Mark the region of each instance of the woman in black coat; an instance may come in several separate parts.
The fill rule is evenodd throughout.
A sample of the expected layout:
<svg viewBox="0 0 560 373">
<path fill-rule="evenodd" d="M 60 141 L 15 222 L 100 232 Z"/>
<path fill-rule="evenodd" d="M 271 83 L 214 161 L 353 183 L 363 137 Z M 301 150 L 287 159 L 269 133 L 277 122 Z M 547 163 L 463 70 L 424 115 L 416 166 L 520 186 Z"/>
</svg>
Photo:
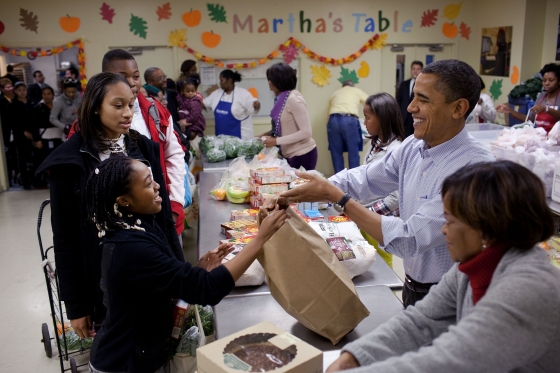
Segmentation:
<svg viewBox="0 0 560 373">
<path fill-rule="evenodd" d="M 67 315 L 73 328 L 82 339 L 93 333 L 92 322 L 99 324 L 104 318 L 105 314 L 99 282 L 100 278 L 101 256 L 100 238 L 96 228 L 87 218 L 85 198 L 85 188 L 88 177 L 101 161 L 112 156 L 129 156 L 142 162 L 151 168 L 154 179 L 161 185 L 165 185 L 159 159 L 159 145 L 136 132 L 130 129 L 134 105 L 134 96 L 126 80 L 121 75 L 110 73 L 102 73 L 92 77 L 89 81 L 82 101 L 78 109 L 78 120 L 81 130 L 50 154 L 37 171 L 49 170 L 50 176 L 51 216 L 56 264 L 59 280 L 60 297 L 65 302 Z M 156 216 L 156 221 L 162 229 L 175 257 L 184 262 L 183 252 L 175 232 L 167 190 L 162 187 L 160 194 L 163 200 L 162 209 Z"/>
</svg>

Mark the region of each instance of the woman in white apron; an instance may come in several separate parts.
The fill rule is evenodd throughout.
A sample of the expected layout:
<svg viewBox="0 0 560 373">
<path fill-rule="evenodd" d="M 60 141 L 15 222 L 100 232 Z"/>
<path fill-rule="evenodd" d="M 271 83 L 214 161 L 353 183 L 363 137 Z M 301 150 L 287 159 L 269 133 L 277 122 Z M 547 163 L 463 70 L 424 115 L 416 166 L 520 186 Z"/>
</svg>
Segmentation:
<svg viewBox="0 0 560 373">
<path fill-rule="evenodd" d="M 220 88 L 211 93 L 208 97 L 203 100 L 203 104 L 206 109 L 210 109 L 214 112 L 215 122 L 215 134 L 235 136 L 244 139 L 249 139 L 254 137 L 253 125 L 251 115 L 258 112 L 260 108 L 260 102 L 245 89 L 240 87 L 236 87 L 235 83 L 241 81 L 241 75 L 231 70 L 223 70 L 220 75 Z"/>
</svg>

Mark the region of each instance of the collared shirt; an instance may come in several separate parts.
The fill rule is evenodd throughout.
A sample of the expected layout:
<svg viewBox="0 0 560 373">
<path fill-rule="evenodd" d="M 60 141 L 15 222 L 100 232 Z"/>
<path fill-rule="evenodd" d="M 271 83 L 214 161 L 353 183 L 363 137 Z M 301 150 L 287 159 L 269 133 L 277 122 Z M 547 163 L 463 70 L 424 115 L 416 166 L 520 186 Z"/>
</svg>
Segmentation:
<svg viewBox="0 0 560 373">
<path fill-rule="evenodd" d="M 346 86 L 339 89 L 332 94 L 329 101 L 329 114 L 349 114 L 359 116 L 360 112 L 360 105 L 364 105 L 368 95 L 360 89 L 352 86 Z"/>
<path fill-rule="evenodd" d="M 494 161 L 494 156 L 487 150 L 463 128 L 455 137 L 433 148 L 429 148 L 424 141 L 411 136 L 406 139 L 401 146 L 390 153 L 384 158 L 384 162 L 375 162 L 349 170 L 344 170 L 328 179 L 335 185 L 363 204 L 385 196 L 398 188 L 400 194 L 399 205 L 400 218 L 388 216 L 381 216 L 382 231 L 385 250 L 404 259 L 405 272 L 416 281 L 423 283 L 434 283 L 439 282 L 443 274 L 449 270 L 453 263 L 450 257 L 441 229 L 445 221 L 443 215 L 443 202 L 441 196 L 441 187 L 445 178 L 465 166 L 476 163 Z"/>
<path fill-rule="evenodd" d="M 409 97 L 411 97 L 413 92 L 413 88 L 415 84 L 415 79 L 413 78 L 412 77 L 410 82 L 409 89 Z"/>
</svg>

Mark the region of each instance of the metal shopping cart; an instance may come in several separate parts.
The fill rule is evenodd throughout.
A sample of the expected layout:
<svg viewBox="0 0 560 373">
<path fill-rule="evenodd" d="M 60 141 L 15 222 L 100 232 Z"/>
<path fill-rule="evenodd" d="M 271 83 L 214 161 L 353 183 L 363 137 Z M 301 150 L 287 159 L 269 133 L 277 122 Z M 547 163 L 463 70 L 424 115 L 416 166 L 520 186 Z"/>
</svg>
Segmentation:
<svg viewBox="0 0 560 373">
<path fill-rule="evenodd" d="M 87 365 L 88 363 L 77 365 L 76 361 L 73 356 L 84 354 L 89 349 L 81 340 L 76 343 L 72 343 L 73 336 L 67 327 L 68 323 L 65 323 L 65 312 L 59 296 L 59 287 L 56 269 L 56 263 L 54 260 L 54 246 L 51 246 L 44 250 L 40 231 L 44 209 L 50 202 L 49 198 L 41 204 L 38 215 L 37 226 L 37 233 L 45 279 L 48 292 L 52 319 L 52 325 L 56 336 L 51 338 L 47 322 L 43 323 L 41 328 L 42 336 L 41 341 L 44 345 L 45 352 L 47 357 L 52 357 L 52 345 L 51 340 L 55 339 L 58 350 L 61 370 L 62 373 L 69 370 L 73 373 L 78 372 L 78 367 Z M 65 368 L 65 361 L 69 363 L 69 368 Z M 51 255 L 49 260 L 49 254 Z"/>
</svg>

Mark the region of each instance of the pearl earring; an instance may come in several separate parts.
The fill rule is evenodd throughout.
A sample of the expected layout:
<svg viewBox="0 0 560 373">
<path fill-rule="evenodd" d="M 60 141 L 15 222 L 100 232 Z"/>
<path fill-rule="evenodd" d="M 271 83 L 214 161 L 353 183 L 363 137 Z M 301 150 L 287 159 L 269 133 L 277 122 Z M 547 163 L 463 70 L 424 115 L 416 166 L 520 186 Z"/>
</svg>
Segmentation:
<svg viewBox="0 0 560 373">
<path fill-rule="evenodd" d="M 487 247 L 486 244 L 482 244 L 482 248 L 484 251 Z"/>
</svg>

